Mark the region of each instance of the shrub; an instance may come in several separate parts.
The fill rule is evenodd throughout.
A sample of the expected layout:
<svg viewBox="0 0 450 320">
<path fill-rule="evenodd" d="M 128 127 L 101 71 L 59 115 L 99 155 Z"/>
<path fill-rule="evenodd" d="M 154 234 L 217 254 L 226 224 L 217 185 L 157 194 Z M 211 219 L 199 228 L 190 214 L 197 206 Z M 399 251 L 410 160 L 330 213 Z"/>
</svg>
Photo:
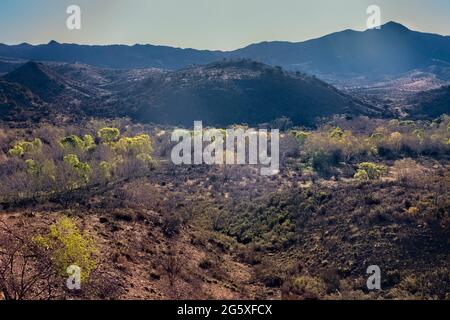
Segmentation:
<svg viewBox="0 0 450 320">
<path fill-rule="evenodd" d="M 364 180 L 379 180 L 386 171 L 386 169 L 384 166 L 375 164 L 370 162 L 363 162 L 358 165 L 358 170 L 356 174 L 355 175 L 355 179 Z"/>
<path fill-rule="evenodd" d="M 96 145 L 95 144 L 94 138 L 90 135 L 85 135 L 83 139 L 75 135 L 70 135 L 60 140 L 60 143 L 63 148 L 71 150 L 74 150 L 89 151 L 94 149 Z"/>
<path fill-rule="evenodd" d="M 112 173 L 115 167 L 115 165 L 105 161 L 103 161 L 99 164 L 100 174 L 103 180 L 108 180 L 112 177 Z"/>
<path fill-rule="evenodd" d="M 331 138 L 336 139 L 342 139 L 344 137 L 344 133 L 341 128 L 337 127 L 333 129 L 332 129 L 329 134 Z"/>
<path fill-rule="evenodd" d="M 120 136 L 120 130 L 116 128 L 105 127 L 105 128 L 100 129 L 98 132 L 98 137 L 104 142 L 109 143 L 117 140 Z"/>
<path fill-rule="evenodd" d="M 303 144 L 306 140 L 311 134 L 311 133 L 304 131 L 291 130 L 290 135 L 296 139 L 298 141 Z"/>
<path fill-rule="evenodd" d="M 306 276 L 301 276 L 295 277 L 283 285 L 283 290 L 285 294 L 294 294 L 306 299 L 318 299 L 324 296 L 327 290 L 327 286 L 324 281 L 320 278 L 304 275 Z"/>
<path fill-rule="evenodd" d="M 80 161 L 77 156 L 73 154 L 69 154 L 64 157 L 64 162 L 70 165 L 77 173 L 86 183 L 89 181 L 90 174 L 92 173 L 92 170 L 89 164 L 87 163 L 80 162 Z"/>
<path fill-rule="evenodd" d="M 153 150 L 152 144 L 150 136 L 145 134 L 141 134 L 134 137 L 123 137 L 113 145 L 113 149 L 117 152 L 123 154 L 129 154 L 135 156 L 142 154 L 152 154 Z"/>
<path fill-rule="evenodd" d="M 44 249 L 51 251 L 51 255 L 56 268 L 62 276 L 67 275 L 67 268 L 72 265 L 78 266 L 81 270 L 81 280 L 86 282 L 96 266 L 96 257 L 97 251 L 94 240 L 86 233 L 82 233 L 79 229 L 75 220 L 68 217 L 63 217 L 54 224 L 50 226 L 48 235 L 34 237 L 35 244 Z"/>
<path fill-rule="evenodd" d="M 14 144 L 14 146 L 9 150 L 8 154 L 13 157 L 23 157 L 25 154 L 30 153 L 34 153 L 40 151 L 42 148 L 42 142 L 40 139 L 36 138 L 31 142 L 24 141 L 20 141 Z"/>
</svg>

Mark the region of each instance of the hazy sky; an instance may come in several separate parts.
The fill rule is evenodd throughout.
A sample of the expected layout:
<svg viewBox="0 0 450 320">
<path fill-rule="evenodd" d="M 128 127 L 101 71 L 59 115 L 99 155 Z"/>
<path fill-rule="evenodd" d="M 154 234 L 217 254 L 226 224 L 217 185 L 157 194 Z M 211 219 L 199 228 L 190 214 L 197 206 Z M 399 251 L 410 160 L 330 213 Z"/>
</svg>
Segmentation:
<svg viewBox="0 0 450 320">
<path fill-rule="evenodd" d="M 393 20 L 417 30 L 450 35 L 450 0 L 279 0 L 0 0 L 0 42 L 11 44 L 26 42 L 35 44 L 46 43 L 52 39 L 62 42 L 89 44 L 133 44 L 137 43 L 156 44 L 203 49 L 217 49 L 226 50 L 238 48 L 256 42 L 275 40 L 302 41 L 349 28 L 359 30 L 365 29 L 367 16 L 365 11 L 369 5 L 376 4 L 381 7 L 383 23 Z M 66 28 L 66 8 L 73 4 L 80 5 L 82 12 L 82 30 L 72 32 Z"/>
</svg>

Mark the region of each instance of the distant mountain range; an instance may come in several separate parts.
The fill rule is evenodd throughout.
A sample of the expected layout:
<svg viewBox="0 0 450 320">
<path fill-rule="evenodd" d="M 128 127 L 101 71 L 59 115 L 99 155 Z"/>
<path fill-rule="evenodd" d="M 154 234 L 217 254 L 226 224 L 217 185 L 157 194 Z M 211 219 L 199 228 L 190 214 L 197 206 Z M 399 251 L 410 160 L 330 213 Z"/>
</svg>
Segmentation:
<svg viewBox="0 0 450 320">
<path fill-rule="evenodd" d="M 237 123 L 246 123 L 252 125 L 267 123 L 282 117 L 288 117 L 297 125 L 314 125 L 317 118 L 338 114 L 357 115 L 381 115 L 383 111 L 343 93 L 315 77 L 296 72 L 291 72 L 249 60 L 228 60 L 174 71 L 164 71 L 152 69 L 135 70 L 131 71 L 123 70 L 100 69 L 84 65 L 60 64 L 46 64 L 29 62 L 0 78 L 0 92 L 9 98 L 0 100 L 0 117 L 7 120 L 16 118 L 23 119 L 25 115 L 32 114 L 31 119 L 41 118 L 46 120 L 92 116 L 99 117 L 129 117 L 144 122 L 191 126 L 195 120 L 203 120 L 205 124 L 224 126 Z"/>
<path fill-rule="evenodd" d="M 143 68 L 159 68 L 169 70 L 177 70 L 196 64 L 206 64 L 225 58 L 247 58 L 289 70 L 297 70 L 325 77 L 332 75 L 342 77 L 379 77 L 404 73 L 414 70 L 433 67 L 434 72 L 440 76 L 448 76 L 450 68 L 450 37 L 413 31 L 395 22 L 389 22 L 379 29 L 369 30 L 362 32 L 350 30 L 335 33 L 316 39 L 297 43 L 277 41 L 254 44 L 244 48 L 228 52 L 175 48 L 164 46 L 144 45 L 124 46 L 126 45 L 93 46 L 70 44 L 62 44 L 52 41 L 48 44 L 35 46 L 27 44 L 9 46 L 0 43 L 0 57 L 42 61 L 55 61 L 71 63 L 82 63 L 104 68 L 130 69 Z"/>
</svg>

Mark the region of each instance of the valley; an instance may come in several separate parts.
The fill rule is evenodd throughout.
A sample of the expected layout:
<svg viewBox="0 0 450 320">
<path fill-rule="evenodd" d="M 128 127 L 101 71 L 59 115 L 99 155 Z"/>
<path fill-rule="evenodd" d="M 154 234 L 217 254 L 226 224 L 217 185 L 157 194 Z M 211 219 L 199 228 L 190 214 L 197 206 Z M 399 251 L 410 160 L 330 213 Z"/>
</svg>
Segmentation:
<svg viewBox="0 0 450 320">
<path fill-rule="evenodd" d="M 450 199 L 450 37 L 413 31 L 393 21 L 376 30 L 359 31 L 347 30 L 304 42 L 263 42 L 230 52 L 186 49 L 147 45 L 88 46 L 53 42 L 41 45 L 0 45 L 0 300 L 233 300 L 446 300 L 450 298 Z M 171 155 L 177 144 L 171 137 L 175 129 L 185 129 L 191 137 L 200 137 L 196 146 L 183 149 L 183 156 L 195 158 L 206 130 L 215 128 L 226 138 L 226 129 L 279 129 L 279 173 L 267 176 L 260 174 L 261 164 L 175 164 Z M 81 290 L 71 290 L 64 285 L 71 264 L 82 269 Z M 381 267 L 381 290 L 367 288 L 367 268 L 375 265 Z M 204 128 L 196 131 L 191 125 L 201 119 Z"/>
</svg>

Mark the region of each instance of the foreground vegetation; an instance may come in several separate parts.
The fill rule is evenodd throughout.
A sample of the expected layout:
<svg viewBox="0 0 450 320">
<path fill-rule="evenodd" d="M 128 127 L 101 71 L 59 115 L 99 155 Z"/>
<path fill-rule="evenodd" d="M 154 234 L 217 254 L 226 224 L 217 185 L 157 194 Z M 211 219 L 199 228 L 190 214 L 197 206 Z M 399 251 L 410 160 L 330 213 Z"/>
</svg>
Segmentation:
<svg viewBox="0 0 450 320">
<path fill-rule="evenodd" d="M 125 120 L 88 122 L 79 127 L 43 125 L 27 129 L 7 129 L 0 131 L 0 202 L 4 212 L 0 217 L 0 290 L 7 299 L 54 298 L 264 298 L 305 299 L 364 299 L 383 298 L 450 299 L 449 243 L 450 213 L 449 190 L 450 118 L 442 117 L 434 121 L 409 121 L 335 118 L 317 129 L 293 128 L 284 118 L 281 142 L 281 174 L 271 177 L 260 176 L 254 166 L 174 166 L 170 164 L 170 128 L 136 125 Z M 65 289 L 65 269 L 72 264 L 83 266 L 83 290 L 74 292 Z M 375 264 L 382 268 L 382 291 L 369 292 L 365 285 L 367 267 Z M 16 290 L 18 270 L 24 270 L 26 290 Z M 12 255 L 16 264 L 8 269 Z M 24 256 L 31 258 L 24 269 Z"/>
</svg>

